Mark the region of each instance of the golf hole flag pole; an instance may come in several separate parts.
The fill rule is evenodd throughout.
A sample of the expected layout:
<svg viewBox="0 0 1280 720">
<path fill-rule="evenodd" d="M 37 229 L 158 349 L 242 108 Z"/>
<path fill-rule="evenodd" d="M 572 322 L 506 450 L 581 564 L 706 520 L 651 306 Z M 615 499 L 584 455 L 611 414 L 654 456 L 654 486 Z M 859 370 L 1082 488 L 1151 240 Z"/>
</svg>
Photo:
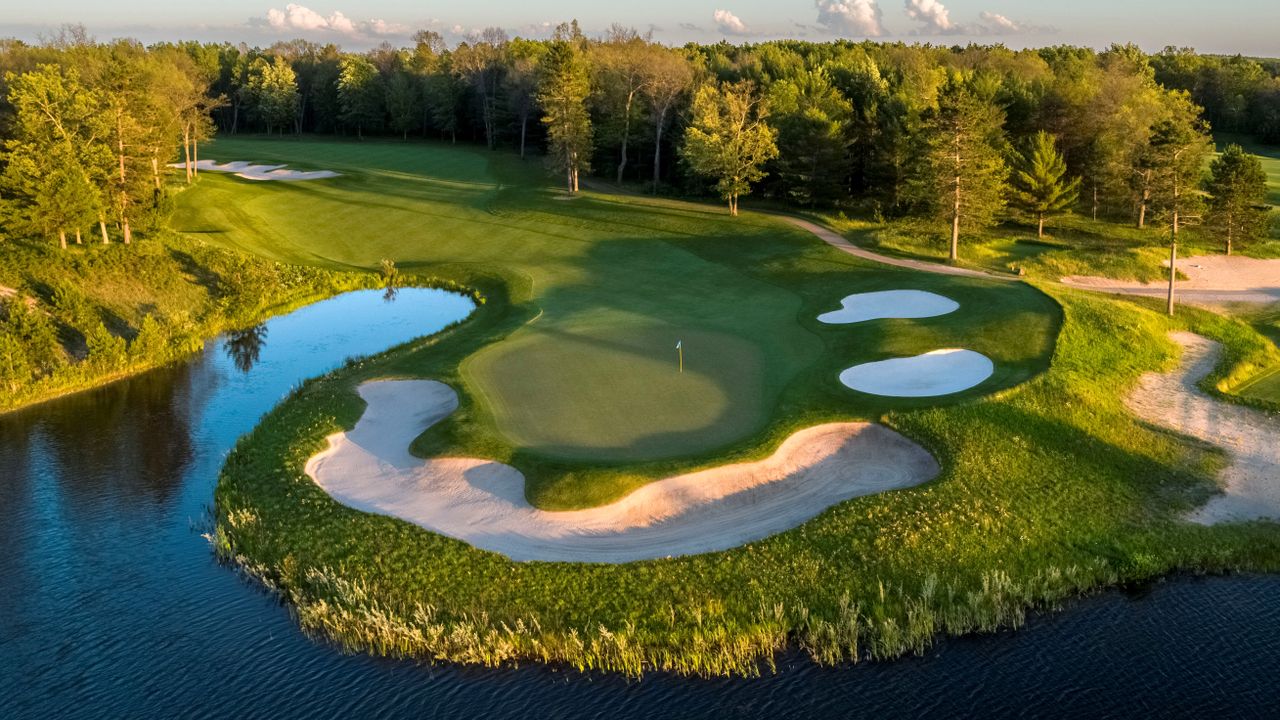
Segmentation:
<svg viewBox="0 0 1280 720">
<path fill-rule="evenodd" d="M 678 352 L 679 364 L 679 370 L 681 374 L 683 371 L 683 360 L 682 341 L 678 340 L 676 344 L 676 348 Z"/>
</svg>

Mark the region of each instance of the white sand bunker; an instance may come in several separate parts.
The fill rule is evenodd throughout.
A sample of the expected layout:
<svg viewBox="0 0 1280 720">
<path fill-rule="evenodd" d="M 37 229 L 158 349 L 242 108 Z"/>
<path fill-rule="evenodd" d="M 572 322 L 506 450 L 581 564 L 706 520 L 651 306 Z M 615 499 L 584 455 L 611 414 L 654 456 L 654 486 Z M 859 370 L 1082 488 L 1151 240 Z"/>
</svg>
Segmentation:
<svg viewBox="0 0 1280 720">
<path fill-rule="evenodd" d="M 1225 491 L 1189 515 L 1188 520 L 1202 524 L 1263 519 L 1280 520 L 1280 419 L 1258 410 L 1218 400 L 1202 392 L 1196 385 L 1218 364 L 1222 349 L 1218 343 L 1195 334 L 1179 332 L 1170 335 L 1184 349 L 1179 367 L 1170 374 L 1146 373 L 1126 401 L 1127 406 L 1144 420 L 1194 437 L 1221 447 L 1229 454 L 1230 462 L 1221 475 Z"/>
<path fill-rule="evenodd" d="M 302 181 L 323 179 L 337 177 L 338 173 L 326 170 L 318 171 L 307 171 L 287 170 L 285 165 L 258 165 L 243 161 L 236 161 L 223 164 L 219 164 L 212 160 L 200 160 L 194 164 L 201 171 L 223 172 L 232 173 L 241 178 L 257 181 Z M 184 163 L 173 163 L 169 167 L 184 168 Z"/>
<path fill-rule="evenodd" d="M 855 390 L 870 394 L 895 397 L 928 397 L 956 393 L 979 385 L 994 373 L 994 365 L 990 359 L 979 353 L 964 349 L 940 349 L 916 356 L 890 359 L 857 365 L 844 370 L 838 377 L 843 384 Z"/>
<path fill-rule="evenodd" d="M 617 563 L 726 550 L 795 527 L 837 503 L 858 496 L 917 485 L 935 477 L 940 469 L 930 453 L 889 428 L 869 423 L 822 424 L 792 434 L 768 459 L 724 466 L 655 481 L 610 504 L 585 510 L 543 511 L 525 501 L 523 474 L 506 464 L 474 458 L 418 459 L 407 452 L 410 442 L 427 427 L 449 415 L 458 406 L 455 392 L 445 384 L 422 380 L 367 382 L 358 388 L 368 407 L 351 432 L 331 434 L 328 449 L 309 459 L 305 471 L 336 500 L 359 510 L 394 516 L 518 561 L 564 561 Z"/>
<path fill-rule="evenodd" d="M 897 318 L 927 318 L 951 313 L 960 307 L 958 303 L 948 298 L 931 292 L 915 290 L 893 290 L 852 294 L 842 300 L 841 309 L 819 315 L 817 319 L 821 322 L 831 324 L 846 324 L 878 319 Z"/>
</svg>

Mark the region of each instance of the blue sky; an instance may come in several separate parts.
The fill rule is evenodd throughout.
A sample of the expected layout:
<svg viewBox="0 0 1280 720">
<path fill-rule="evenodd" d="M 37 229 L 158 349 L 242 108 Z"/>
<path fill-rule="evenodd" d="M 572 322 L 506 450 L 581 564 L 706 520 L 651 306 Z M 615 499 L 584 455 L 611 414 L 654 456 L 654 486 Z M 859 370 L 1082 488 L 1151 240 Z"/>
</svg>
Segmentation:
<svg viewBox="0 0 1280 720">
<path fill-rule="evenodd" d="M 1133 41 L 1152 51 L 1169 44 L 1196 47 L 1200 51 L 1280 56 L 1280 0 L 1062 0 L 1050 3 L 1009 0 L 649 0 L 619 4 L 590 0 L 535 0 L 474 2 L 470 3 L 395 0 L 303 0 L 292 4 L 276 0 L 225 0 L 195 3 L 149 0 L 107 3 L 98 0 L 45 0 L 7 3 L 0 11 L 0 35 L 32 39 L 63 23 L 82 22 L 100 39 L 130 35 L 147 41 L 183 38 L 241 41 L 262 44 L 293 37 L 336 41 L 353 48 L 367 47 L 383 40 L 402 41 L 415 29 L 432 27 L 454 40 L 477 28 L 498 24 L 514 34 L 542 36 L 558 21 L 577 18 L 589 34 L 596 34 L 615 22 L 645 30 L 652 28 L 656 39 L 669 43 L 796 37 L 819 40 L 835 37 L 902 39 L 939 42 L 998 41 L 1014 47 L 1064 43 L 1104 46 L 1112 42 Z"/>
</svg>

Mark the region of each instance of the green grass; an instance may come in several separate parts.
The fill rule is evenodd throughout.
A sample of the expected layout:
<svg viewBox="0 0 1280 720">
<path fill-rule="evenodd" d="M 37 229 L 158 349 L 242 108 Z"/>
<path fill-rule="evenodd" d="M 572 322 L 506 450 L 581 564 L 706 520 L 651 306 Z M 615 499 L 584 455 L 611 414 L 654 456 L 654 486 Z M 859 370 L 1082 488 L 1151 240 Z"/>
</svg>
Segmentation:
<svg viewBox="0 0 1280 720">
<path fill-rule="evenodd" d="M 218 141 L 207 153 L 218 160 L 251 159 L 338 170 L 343 177 L 321 182 L 287 184 L 253 183 L 209 173 L 180 203 L 173 226 L 209 240 L 277 259 L 336 268 L 374 268 L 381 258 L 485 288 L 508 298 L 447 354 L 400 361 L 394 372 L 442 379 L 461 390 L 461 409 L 423 435 L 414 446 L 418 454 L 462 454 L 508 461 L 527 474 L 530 500 L 545 507 L 581 507 L 614 498 L 652 479 L 726 458 L 760 455 L 796 429 L 827 419 L 876 416 L 884 411 L 938 402 L 879 398 L 851 392 L 836 381 L 840 370 L 856 363 L 950 347 L 967 347 L 992 357 L 999 371 L 980 387 L 942 402 L 961 401 L 1020 383 L 1045 368 L 1060 317 L 1052 300 L 1030 286 L 910 273 L 866 263 L 819 243 L 776 217 L 749 214 L 732 220 L 719 209 L 684 203 L 586 193 L 569 201 L 547 185 L 541 166 L 469 148 L 394 143 Z M 963 309 L 943 318 L 825 327 L 814 319 L 851 292 L 908 287 L 939 292 L 960 302 Z M 686 373 L 677 372 L 676 340 L 684 342 Z"/>
</svg>

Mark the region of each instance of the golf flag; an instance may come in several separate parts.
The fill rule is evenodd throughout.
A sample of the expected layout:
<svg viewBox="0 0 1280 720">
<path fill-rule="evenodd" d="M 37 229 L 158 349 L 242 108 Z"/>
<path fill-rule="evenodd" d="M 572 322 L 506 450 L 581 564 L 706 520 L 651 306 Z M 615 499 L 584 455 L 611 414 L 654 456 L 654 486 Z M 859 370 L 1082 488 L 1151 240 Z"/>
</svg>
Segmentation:
<svg viewBox="0 0 1280 720">
<path fill-rule="evenodd" d="M 677 340 L 676 349 L 679 350 L 682 348 L 682 341 Z"/>
<path fill-rule="evenodd" d="M 678 340 L 676 344 L 676 348 L 678 352 L 679 358 L 679 370 L 681 374 L 683 371 L 683 360 L 682 345 L 682 341 Z"/>
</svg>

